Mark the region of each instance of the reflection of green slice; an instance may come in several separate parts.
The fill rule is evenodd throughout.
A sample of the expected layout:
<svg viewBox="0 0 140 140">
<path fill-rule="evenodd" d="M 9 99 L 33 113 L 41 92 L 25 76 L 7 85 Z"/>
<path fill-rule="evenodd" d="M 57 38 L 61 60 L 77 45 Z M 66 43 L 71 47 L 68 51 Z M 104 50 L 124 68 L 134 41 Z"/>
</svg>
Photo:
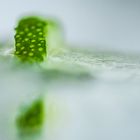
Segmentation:
<svg viewBox="0 0 140 140">
<path fill-rule="evenodd" d="M 45 114 L 43 100 L 41 99 L 37 99 L 39 100 L 34 101 L 30 106 L 25 109 L 25 111 L 22 111 L 17 118 L 17 121 L 16 121 L 18 129 L 20 133 L 20 134 L 24 135 L 31 134 L 36 134 L 38 131 L 39 133 L 44 123 L 44 112 Z"/>
<path fill-rule="evenodd" d="M 36 61 L 43 61 L 44 57 L 46 54 L 46 29 L 47 23 L 43 20 L 39 18 L 35 17 L 28 17 L 21 20 L 16 28 L 15 43 L 16 50 L 15 51 L 15 55 L 19 57 L 21 60 L 26 61 L 31 61 L 29 62 Z"/>
</svg>

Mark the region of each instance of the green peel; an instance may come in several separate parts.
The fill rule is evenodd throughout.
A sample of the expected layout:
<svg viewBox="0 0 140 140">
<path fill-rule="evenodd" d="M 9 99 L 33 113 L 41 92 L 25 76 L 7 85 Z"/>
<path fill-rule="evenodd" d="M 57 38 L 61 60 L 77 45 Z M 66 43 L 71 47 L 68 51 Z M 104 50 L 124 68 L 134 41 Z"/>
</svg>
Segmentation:
<svg viewBox="0 0 140 140">
<path fill-rule="evenodd" d="M 40 62 L 44 60 L 44 58 L 46 55 L 47 46 L 46 41 L 46 31 L 47 23 L 46 21 L 36 17 L 26 17 L 28 18 L 21 19 L 18 24 L 15 30 L 16 30 L 15 39 L 15 55 L 23 61 L 34 62 Z"/>
</svg>

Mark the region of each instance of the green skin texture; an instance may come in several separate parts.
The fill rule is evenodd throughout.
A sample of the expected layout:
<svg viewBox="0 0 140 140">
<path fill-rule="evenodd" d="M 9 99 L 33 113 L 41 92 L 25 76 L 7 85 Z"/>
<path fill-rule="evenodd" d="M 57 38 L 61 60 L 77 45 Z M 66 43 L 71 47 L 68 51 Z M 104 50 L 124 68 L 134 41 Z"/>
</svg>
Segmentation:
<svg viewBox="0 0 140 140">
<path fill-rule="evenodd" d="M 37 17 L 28 17 L 20 20 L 15 30 L 16 30 L 15 39 L 15 55 L 20 59 L 23 61 L 30 62 L 39 62 L 43 61 L 45 56 L 46 56 L 46 51 L 47 47 L 46 42 L 46 31 L 47 23 L 46 21 L 41 19 Z"/>
<path fill-rule="evenodd" d="M 41 62 L 43 61 L 45 56 L 46 56 L 47 45 L 46 44 L 46 30 L 47 22 L 37 17 L 29 17 L 25 18 L 22 18 L 19 22 L 16 28 L 15 41 L 15 53 L 14 53 L 21 61 L 21 63 L 25 62 L 30 63 L 30 62 L 35 63 Z M 35 134 L 40 131 L 43 126 L 44 122 L 44 118 L 45 114 L 43 100 L 43 99 L 38 98 L 40 99 L 35 100 L 30 106 L 26 108 L 26 111 L 20 113 L 17 117 L 16 122 L 18 130 L 22 135 Z"/>
</svg>

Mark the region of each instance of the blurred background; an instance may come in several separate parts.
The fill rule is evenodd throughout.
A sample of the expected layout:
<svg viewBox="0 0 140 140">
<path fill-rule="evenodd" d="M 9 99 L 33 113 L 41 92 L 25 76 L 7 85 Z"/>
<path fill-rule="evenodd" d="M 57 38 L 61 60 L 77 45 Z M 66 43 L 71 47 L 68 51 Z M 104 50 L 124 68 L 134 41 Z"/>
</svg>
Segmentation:
<svg viewBox="0 0 140 140">
<path fill-rule="evenodd" d="M 140 128 L 140 69 L 140 58 L 133 54 L 133 57 L 111 53 L 106 54 L 99 52 L 72 51 L 69 52 L 61 56 L 57 56 L 49 60 L 50 63 L 58 65 L 54 71 L 50 71 L 54 68 L 47 70 L 48 62 L 42 69 L 51 77 L 47 77 L 44 81 L 44 74 L 41 78 L 39 71 L 33 73 L 32 69 L 29 71 L 25 71 L 21 68 L 18 73 L 13 67 L 13 63 L 6 61 L 9 56 L 4 54 L 0 63 L 0 99 L 1 103 L 0 110 L 1 117 L 0 118 L 0 139 L 7 140 L 20 140 L 15 133 L 13 126 L 15 127 L 15 115 L 19 110 L 19 106 L 27 99 L 30 103 L 30 99 L 41 93 L 46 95 L 45 99 L 47 112 L 47 124 L 43 130 L 45 135 L 40 140 L 104 140 L 139 140 L 140 138 L 139 132 Z M 137 0 L 0 0 L 0 41 L 8 39 L 14 43 L 14 27 L 16 26 L 18 19 L 22 16 L 32 14 L 42 15 L 59 19 L 63 26 L 65 31 L 65 38 L 68 43 L 74 46 L 88 48 L 94 48 L 117 51 L 130 52 L 140 52 L 140 15 L 140 2 Z M 78 77 L 76 82 L 76 76 L 79 71 L 76 73 L 74 68 L 78 66 L 92 76 L 88 83 Z M 67 71 L 63 71 L 64 65 L 67 66 L 69 71 L 74 73 L 67 73 Z M 59 81 L 60 77 L 64 77 L 64 81 Z M 48 84 L 54 77 L 54 81 L 50 85 Z M 69 82 L 69 76 L 73 80 Z"/>
<path fill-rule="evenodd" d="M 1 22 L 0 31 L 0 38 L 7 37 L 7 35 L 12 38 L 13 32 L 13 27 L 15 27 L 16 21 L 20 16 L 24 15 L 28 15 L 29 13 L 40 14 L 51 17 L 55 17 L 59 19 L 62 23 L 64 27 L 67 42 L 72 44 L 76 44 L 81 46 L 92 47 L 96 46 L 99 48 L 106 48 L 118 50 L 129 51 L 140 51 L 140 43 L 139 39 L 140 33 L 140 2 L 137 0 L 3 0 L 5 1 L 0 0 L 1 1 L 0 6 L 0 24 Z"/>
</svg>

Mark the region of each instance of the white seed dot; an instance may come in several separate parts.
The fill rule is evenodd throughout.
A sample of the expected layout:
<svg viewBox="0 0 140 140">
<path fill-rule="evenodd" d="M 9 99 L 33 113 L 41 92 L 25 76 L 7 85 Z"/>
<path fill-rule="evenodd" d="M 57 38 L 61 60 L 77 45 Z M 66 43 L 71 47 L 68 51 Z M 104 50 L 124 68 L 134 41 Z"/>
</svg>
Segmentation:
<svg viewBox="0 0 140 140">
<path fill-rule="evenodd" d="M 25 33 L 23 32 L 18 33 L 21 34 L 21 35 Z"/>
<path fill-rule="evenodd" d="M 40 48 L 37 50 L 42 51 L 43 51 L 43 48 Z"/>
<path fill-rule="evenodd" d="M 17 43 L 16 46 L 19 47 L 20 45 L 20 43 Z"/>
<path fill-rule="evenodd" d="M 31 40 L 31 42 L 36 42 L 36 40 Z"/>
<path fill-rule="evenodd" d="M 16 54 L 19 54 L 19 51 L 16 51 Z"/>
<path fill-rule="evenodd" d="M 32 26 L 31 29 L 35 29 L 35 26 Z"/>
<path fill-rule="evenodd" d="M 38 32 L 40 32 L 42 30 L 39 28 L 35 30 Z"/>
<path fill-rule="evenodd" d="M 25 41 L 28 41 L 30 39 L 26 38 L 25 37 Z"/>
<path fill-rule="evenodd" d="M 33 53 L 31 52 L 30 51 L 29 56 L 33 56 Z"/>
<path fill-rule="evenodd" d="M 21 47 L 21 50 L 24 50 L 25 48 L 26 47 Z"/>
<path fill-rule="evenodd" d="M 16 38 L 19 38 L 20 37 L 19 33 L 17 36 L 16 34 Z"/>
<path fill-rule="evenodd" d="M 23 54 L 27 54 L 27 51 L 24 51 Z"/>
<path fill-rule="evenodd" d="M 27 28 L 25 28 L 25 31 L 28 32 L 30 30 Z"/>
<path fill-rule="evenodd" d="M 40 38 L 37 40 L 44 40 L 44 38 Z"/>
<path fill-rule="evenodd" d="M 28 33 L 27 36 L 32 36 L 32 33 Z"/>
<path fill-rule="evenodd" d="M 40 32 L 39 31 L 39 35 L 42 35 L 44 33 Z"/>
<path fill-rule="evenodd" d="M 35 47 L 35 46 L 33 44 L 28 47 L 33 48 Z"/>
</svg>

